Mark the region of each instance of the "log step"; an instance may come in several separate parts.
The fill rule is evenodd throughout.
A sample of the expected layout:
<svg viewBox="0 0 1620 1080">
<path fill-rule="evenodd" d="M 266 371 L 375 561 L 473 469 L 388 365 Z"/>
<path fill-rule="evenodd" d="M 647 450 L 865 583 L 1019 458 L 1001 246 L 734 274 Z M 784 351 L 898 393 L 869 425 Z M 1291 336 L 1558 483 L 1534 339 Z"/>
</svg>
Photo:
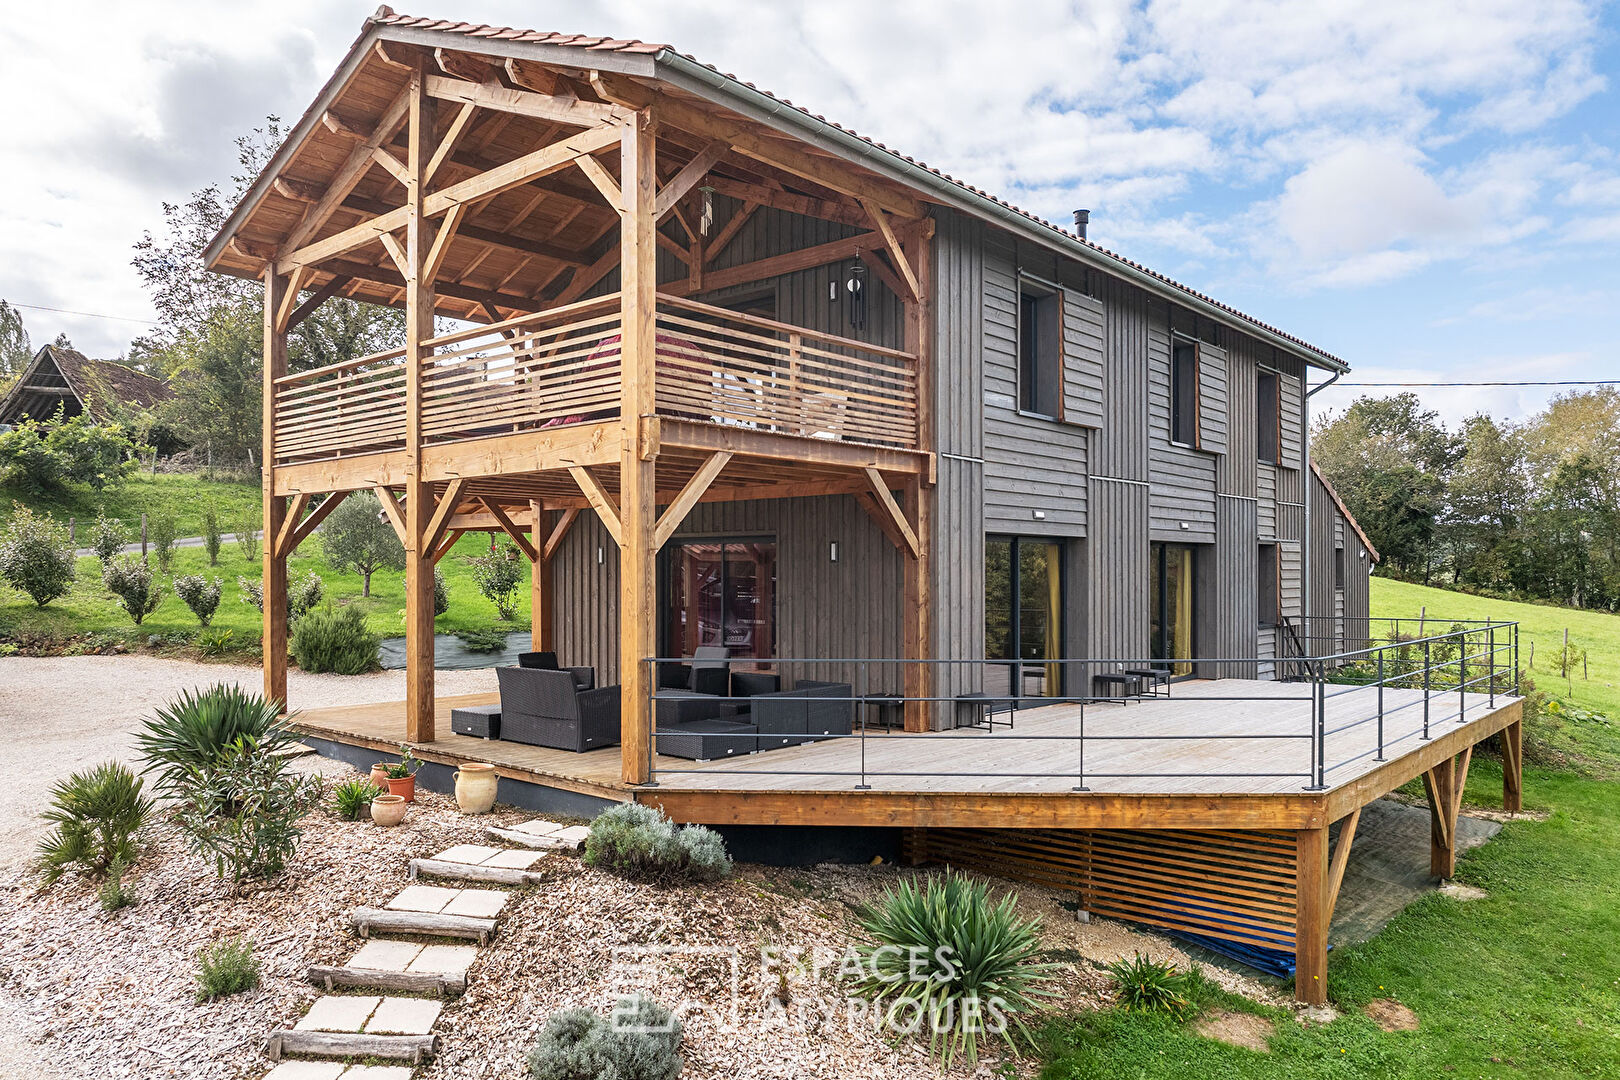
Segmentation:
<svg viewBox="0 0 1620 1080">
<path fill-rule="evenodd" d="M 407 1035 L 393 1035 L 302 1030 L 290 1028 L 273 1032 L 266 1039 L 265 1050 L 271 1060 L 280 1061 L 285 1054 L 352 1059 L 370 1058 L 410 1062 L 416 1066 L 438 1051 L 439 1039 L 436 1034 Z"/>
<path fill-rule="evenodd" d="M 583 841 L 567 837 L 539 834 L 495 826 L 487 826 L 486 833 L 490 838 L 532 849 L 577 852 L 583 848 Z"/>
<path fill-rule="evenodd" d="M 434 913 L 362 907 L 354 910 L 351 916 L 351 926 L 362 937 L 370 937 L 373 932 L 415 934 L 476 940 L 481 945 L 486 945 L 495 932 L 497 924 L 496 919 Z"/>
<path fill-rule="evenodd" d="M 545 875 L 533 871 L 432 859 L 411 859 L 409 866 L 409 876 L 413 879 L 423 876 L 447 879 L 501 884 L 519 887 L 543 883 Z"/>
<path fill-rule="evenodd" d="M 330 991 L 337 988 L 370 989 L 430 994 L 443 997 L 462 994 L 467 988 L 466 972 L 455 974 L 399 971 L 370 968 L 313 965 L 308 970 L 307 976 L 309 981 Z"/>
</svg>

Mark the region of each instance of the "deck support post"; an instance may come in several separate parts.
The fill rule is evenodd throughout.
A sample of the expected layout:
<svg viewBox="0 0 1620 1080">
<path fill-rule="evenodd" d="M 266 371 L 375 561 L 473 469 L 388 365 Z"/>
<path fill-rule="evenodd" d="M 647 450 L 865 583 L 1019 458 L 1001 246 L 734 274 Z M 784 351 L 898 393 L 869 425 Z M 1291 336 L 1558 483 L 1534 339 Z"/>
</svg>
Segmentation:
<svg viewBox="0 0 1620 1080">
<path fill-rule="evenodd" d="M 287 275 L 277 274 L 271 266 L 266 269 L 263 326 L 262 487 L 264 538 L 262 544 L 263 573 L 262 578 L 263 616 L 262 636 L 264 695 L 267 700 L 281 702 L 283 712 L 287 711 L 287 648 L 288 640 L 287 581 L 287 549 L 277 543 L 286 519 L 286 498 L 275 493 L 274 461 L 275 427 L 275 380 L 287 373 L 286 333 L 279 319 L 289 285 Z"/>
<path fill-rule="evenodd" d="M 1448 757 L 1423 774 L 1423 782 L 1431 813 L 1431 874 L 1439 880 L 1449 880 L 1454 876 L 1456 860 L 1456 826 L 1472 753 L 1470 745 L 1457 758 Z"/>
<path fill-rule="evenodd" d="M 656 653 L 656 453 L 648 426 L 655 422 L 656 218 L 655 140 L 651 113 L 643 109 L 622 125 L 620 150 L 621 240 L 621 323 L 620 598 L 621 768 L 625 783 L 647 783 L 651 777 L 652 732 L 649 705 L 652 671 L 644 661 Z"/>
<path fill-rule="evenodd" d="M 537 500 L 531 500 L 531 541 L 536 556 L 531 562 L 531 651 L 554 651 L 554 594 L 551 559 L 544 527 L 545 515 L 543 504 Z"/>
<path fill-rule="evenodd" d="M 1295 970 L 1296 998 L 1305 1004 L 1320 1005 L 1327 1001 L 1327 940 L 1332 898 L 1330 894 L 1329 828 L 1321 827 L 1296 831 L 1296 887 Z"/>
<path fill-rule="evenodd" d="M 425 271 L 432 239 L 431 226 L 424 209 L 426 167 L 432 150 L 433 103 L 424 90 L 425 74 L 419 61 L 408 87 L 408 123 L 406 252 L 405 441 L 404 445 L 406 656 L 406 741 L 425 744 L 435 740 L 433 558 L 428 530 L 435 508 L 431 487 L 421 476 L 423 369 L 426 358 L 422 343 L 433 338 L 434 314 L 433 282 Z"/>
<path fill-rule="evenodd" d="M 903 508 L 917 540 L 915 553 L 904 551 L 904 658 L 909 661 L 904 677 L 904 727 L 907 732 L 926 732 L 939 726 L 943 711 L 938 702 L 927 700 L 939 694 L 938 665 L 924 662 L 935 658 L 932 536 L 935 495 L 932 472 L 909 478 L 903 491 Z M 933 359 L 934 326 L 933 301 L 934 282 L 932 252 L 933 221 L 928 219 L 907 240 L 902 250 L 911 270 L 909 277 L 918 283 L 917 296 L 905 298 L 905 347 L 916 356 L 918 448 L 931 453 L 935 450 Z"/>
<path fill-rule="evenodd" d="M 1503 809 L 1509 813 L 1518 813 L 1522 811 L 1522 720 L 1516 720 L 1502 731 L 1501 738 L 1503 765 Z"/>
</svg>

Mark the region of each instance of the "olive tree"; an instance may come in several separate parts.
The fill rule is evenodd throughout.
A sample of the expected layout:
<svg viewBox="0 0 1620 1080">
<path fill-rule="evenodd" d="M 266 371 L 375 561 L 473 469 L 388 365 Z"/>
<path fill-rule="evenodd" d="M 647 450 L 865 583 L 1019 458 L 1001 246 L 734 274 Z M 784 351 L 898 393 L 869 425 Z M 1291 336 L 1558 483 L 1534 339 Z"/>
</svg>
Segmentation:
<svg viewBox="0 0 1620 1080">
<path fill-rule="evenodd" d="M 338 569 L 353 569 L 363 579 L 363 595 L 369 597 L 372 574 L 381 569 L 403 570 L 405 563 L 404 548 L 393 528 L 383 517 L 383 510 L 376 497 L 368 492 L 349 495 L 331 514 L 320 528 L 324 552 L 328 560 Z"/>
</svg>

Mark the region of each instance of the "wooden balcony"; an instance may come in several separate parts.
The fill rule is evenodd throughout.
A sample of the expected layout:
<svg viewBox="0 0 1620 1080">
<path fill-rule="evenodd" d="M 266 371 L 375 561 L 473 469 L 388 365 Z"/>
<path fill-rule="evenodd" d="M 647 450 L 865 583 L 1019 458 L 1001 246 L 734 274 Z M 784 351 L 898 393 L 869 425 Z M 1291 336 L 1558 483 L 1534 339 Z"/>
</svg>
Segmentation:
<svg viewBox="0 0 1620 1080">
<path fill-rule="evenodd" d="M 658 416 L 803 438 L 904 450 L 918 449 L 918 371 L 916 355 L 670 296 L 659 298 L 656 316 L 656 408 Z M 424 343 L 422 382 L 422 435 L 425 446 L 620 418 L 620 296 L 616 293 L 534 314 L 442 335 Z M 284 466 L 359 454 L 403 450 L 407 442 L 405 349 L 280 377 L 275 380 L 274 464 Z"/>
</svg>

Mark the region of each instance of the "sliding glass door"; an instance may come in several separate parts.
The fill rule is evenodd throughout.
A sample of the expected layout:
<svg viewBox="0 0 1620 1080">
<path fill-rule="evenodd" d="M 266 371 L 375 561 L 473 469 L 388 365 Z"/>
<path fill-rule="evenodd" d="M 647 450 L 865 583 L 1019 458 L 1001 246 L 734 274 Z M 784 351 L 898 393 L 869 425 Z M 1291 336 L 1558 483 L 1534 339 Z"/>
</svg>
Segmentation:
<svg viewBox="0 0 1620 1080">
<path fill-rule="evenodd" d="M 991 665 L 984 678 L 987 693 L 1026 696 L 1055 696 L 1061 694 L 1059 665 L 1053 662 L 1062 658 L 1062 604 L 1061 545 L 1057 542 L 1034 539 L 992 537 L 987 540 L 985 570 L 986 594 L 986 659 L 1011 661 L 1004 665 Z"/>
<path fill-rule="evenodd" d="M 673 542 L 665 548 L 661 653 L 667 656 L 691 656 L 698 646 L 723 646 L 732 657 L 766 659 L 775 655 L 776 611 L 776 543 L 769 539 L 708 539 Z"/>
<path fill-rule="evenodd" d="M 1175 676 L 1187 676 L 1192 673 L 1193 639 L 1196 550 L 1188 545 L 1155 543 L 1151 545 L 1150 567 L 1151 656 Z"/>
</svg>

